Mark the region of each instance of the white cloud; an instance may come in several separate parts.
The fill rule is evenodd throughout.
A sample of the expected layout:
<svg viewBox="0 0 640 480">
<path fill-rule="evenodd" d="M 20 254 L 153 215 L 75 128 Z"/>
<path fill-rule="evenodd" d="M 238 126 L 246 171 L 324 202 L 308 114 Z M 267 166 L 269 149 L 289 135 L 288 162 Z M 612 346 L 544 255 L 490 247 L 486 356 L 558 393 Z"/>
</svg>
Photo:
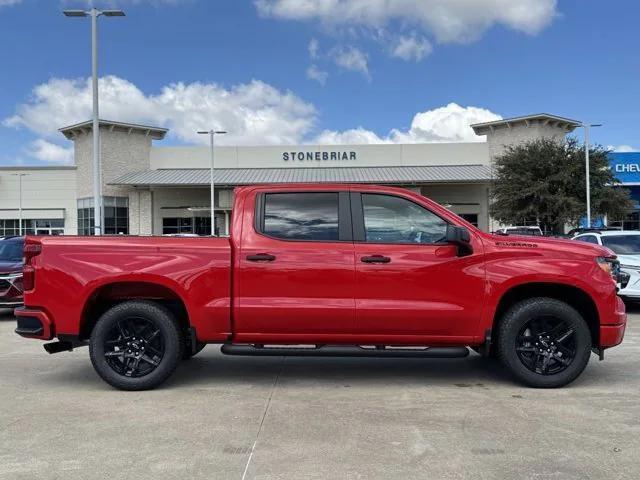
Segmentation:
<svg viewBox="0 0 640 480">
<path fill-rule="evenodd" d="M 302 21 L 318 20 L 329 25 L 356 26 L 375 29 L 385 27 L 394 22 L 419 27 L 433 35 L 440 42 L 467 42 L 476 40 L 488 29 L 497 24 L 529 34 L 535 34 L 551 23 L 557 15 L 557 0 L 384 0 L 254 0 L 258 11 L 263 16 Z"/>
<path fill-rule="evenodd" d="M 640 151 L 636 148 L 632 146 L 623 144 L 623 145 L 614 146 L 610 144 L 607 148 L 612 151 L 617 152 L 625 153 L 632 152 L 636 152 Z"/>
<path fill-rule="evenodd" d="M 311 59 L 317 59 L 319 54 L 319 43 L 317 39 L 313 38 L 312 38 L 309 43 L 308 47 L 309 55 Z"/>
<path fill-rule="evenodd" d="M 5 6 L 9 6 L 18 4 L 22 2 L 22 0 L 0 0 L 0 8 L 4 7 Z"/>
<path fill-rule="evenodd" d="M 297 143 L 312 129 L 318 115 L 314 106 L 305 102 L 291 92 L 279 90 L 263 82 L 257 80 L 227 88 L 214 83 L 176 83 L 165 86 L 158 95 L 147 95 L 131 82 L 114 76 L 100 78 L 100 118 L 136 123 L 148 124 L 170 128 L 170 135 L 186 142 L 206 142 L 205 137 L 196 134 L 197 130 L 213 127 L 226 129 L 230 133 L 221 138 L 221 143 L 238 145 L 247 144 L 276 144 Z M 18 106 L 15 114 L 2 122 L 6 127 L 25 127 L 45 138 L 58 139 L 57 128 L 88 120 L 91 115 L 91 91 L 89 79 L 53 79 L 32 89 L 32 100 Z"/>
<path fill-rule="evenodd" d="M 393 129 L 388 135 L 381 137 L 375 133 L 361 127 L 340 132 L 327 130 L 323 131 L 312 143 L 342 144 L 349 143 L 375 144 L 382 143 L 423 143 L 446 142 L 475 142 L 484 141 L 484 137 L 475 135 L 470 126 L 472 124 L 501 119 L 500 116 L 486 109 L 471 106 L 463 107 L 455 103 L 451 103 L 445 106 L 416 114 L 408 130 Z"/>
<path fill-rule="evenodd" d="M 415 61 L 417 62 L 423 59 L 432 52 L 432 46 L 426 38 L 415 36 L 417 35 L 405 36 L 401 35 L 396 40 L 391 51 L 392 56 L 408 61 Z"/>
<path fill-rule="evenodd" d="M 360 127 L 342 131 L 337 131 L 325 130 L 318 135 L 311 143 L 318 144 L 373 144 L 392 143 L 392 141 L 388 139 L 383 139 L 373 132 Z"/>
<path fill-rule="evenodd" d="M 68 164 L 72 163 L 73 159 L 73 146 L 69 146 L 67 147 L 52 143 L 44 139 L 40 138 L 30 143 L 26 151 L 27 154 L 32 157 L 45 162 Z"/>
<path fill-rule="evenodd" d="M 349 47 L 340 47 L 333 50 L 330 55 L 336 64 L 344 69 L 360 73 L 368 79 L 371 79 L 368 64 L 368 58 L 366 54 L 356 47 L 351 46 Z"/>
<path fill-rule="evenodd" d="M 306 72 L 307 78 L 316 81 L 320 84 L 324 86 L 326 83 L 329 75 L 328 72 L 321 70 L 317 65 L 313 64 L 307 68 Z"/>
<path fill-rule="evenodd" d="M 101 118 L 167 127 L 173 137 L 187 143 L 204 143 L 208 139 L 195 133 L 199 130 L 214 127 L 226 129 L 230 133 L 220 138 L 221 143 L 229 145 L 284 144 L 318 143 L 327 144 L 429 143 L 434 142 L 468 142 L 485 140 L 473 134 L 470 124 L 500 119 L 499 115 L 485 109 L 471 106 L 464 107 L 454 103 L 415 114 L 408 129 L 393 129 L 381 136 L 363 127 L 337 131 L 328 129 L 314 136 L 312 132 L 318 116 L 316 108 L 290 92 L 284 92 L 258 80 L 228 88 L 213 84 L 194 83 L 190 84 L 179 83 L 167 85 L 156 95 L 147 95 L 129 81 L 113 76 L 100 79 L 101 99 Z M 5 127 L 26 128 L 40 136 L 24 149 L 27 154 L 42 161 L 70 163 L 73 149 L 56 143 L 62 140 L 57 128 L 88 120 L 91 115 L 91 92 L 89 79 L 53 79 L 32 89 L 32 99 L 18 106 L 15 114 L 2 122 Z"/>
</svg>

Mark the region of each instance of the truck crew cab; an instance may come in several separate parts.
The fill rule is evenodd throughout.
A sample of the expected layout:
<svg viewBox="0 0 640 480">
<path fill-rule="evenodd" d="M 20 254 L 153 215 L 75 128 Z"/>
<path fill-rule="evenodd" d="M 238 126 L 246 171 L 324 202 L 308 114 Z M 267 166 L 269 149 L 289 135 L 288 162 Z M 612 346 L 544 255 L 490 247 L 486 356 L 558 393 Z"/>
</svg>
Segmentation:
<svg viewBox="0 0 640 480">
<path fill-rule="evenodd" d="M 222 344 L 222 353 L 238 355 L 287 355 L 423 357 L 464 357 L 471 348 L 484 355 L 498 357 L 519 381 L 534 387 L 560 387 L 576 379 L 585 368 L 593 351 L 599 354 L 622 341 L 626 323 L 625 307 L 616 293 L 617 261 L 612 251 L 597 245 L 556 239 L 492 235 L 483 233 L 448 210 L 415 193 L 399 188 L 360 185 L 302 184 L 236 188 L 230 238 L 130 237 L 27 237 L 24 249 L 24 307 L 16 310 L 19 336 L 44 340 L 59 339 L 44 346 L 50 354 L 89 344 L 90 359 L 99 375 L 112 386 L 130 391 L 154 388 L 170 377 L 180 360 L 196 354 L 206 343 Z"/>
</svg>

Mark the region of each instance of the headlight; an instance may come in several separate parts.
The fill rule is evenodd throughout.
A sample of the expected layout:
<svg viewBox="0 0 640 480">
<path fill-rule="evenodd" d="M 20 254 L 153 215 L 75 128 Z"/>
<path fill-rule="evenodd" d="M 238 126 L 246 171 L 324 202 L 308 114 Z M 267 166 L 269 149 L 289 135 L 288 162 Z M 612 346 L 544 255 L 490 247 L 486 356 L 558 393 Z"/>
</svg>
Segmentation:
<svg viewBox="0 0 640 480">
<path fill-rule="evenodd" d="M 18 272 L 20 273 L 16 273 L 4 275 L 0 276 L 0 278 L 2 278 L 6 280 L 14 280 L 20 278 L 22 278 L 23 275 L 22 272 Z"/>
<path fill-rule="evenodd" d="M 600 268 L 610 275 L 614 282 L 617 283 L 618 281 L 618 276 L 620 272 L 620 263 L 617 259 L 608 257 L 597 257 L 596 260 L 597 263 Z"/>
</svg>

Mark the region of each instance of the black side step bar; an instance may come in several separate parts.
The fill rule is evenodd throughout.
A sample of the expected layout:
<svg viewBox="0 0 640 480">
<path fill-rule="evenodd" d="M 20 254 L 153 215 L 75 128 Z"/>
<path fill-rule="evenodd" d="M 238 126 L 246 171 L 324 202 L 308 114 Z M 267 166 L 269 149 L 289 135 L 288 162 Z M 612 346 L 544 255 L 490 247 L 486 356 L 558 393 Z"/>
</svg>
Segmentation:
<svg viewBox="0 0 640 480">
<path fill-rule="evenodd" d="M 356 346 L 325 345 L 304 348 L 273 346 L 268 347 L 245 344 L 222 344 L 221 353 L 228 355 L 269 356 L 339 357 L 378 357 L 401 358 L 461 358 L 469 355 L 469 350 L 465 347 L 428 347 L 417 349 L 396 347 L 392 348 L 386 347 L 367 348 Z"/>
</svg>

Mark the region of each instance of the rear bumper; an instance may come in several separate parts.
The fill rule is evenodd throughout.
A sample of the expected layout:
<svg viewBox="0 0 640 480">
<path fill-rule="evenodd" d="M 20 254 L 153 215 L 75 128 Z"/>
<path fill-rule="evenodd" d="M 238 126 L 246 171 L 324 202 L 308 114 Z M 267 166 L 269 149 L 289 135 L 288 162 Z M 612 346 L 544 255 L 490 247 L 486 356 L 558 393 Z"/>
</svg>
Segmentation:
<svg viewBox="0 0 640 480">
<path fill-rule="evenodd" d="M 45 312 L 39 310 L 31 309 L 24 307 L 20 307 L 15 309 L 14 313 L 17 319 L 17 327 L 14 332 L 23 337 L 44 340 L 50 340 L 53 338 L 54 334 L 53 324 Z"/>
<path fill-rule="evenodd" d="M 621 298 L 617 297 L 615 312 L 608 319 L 610 323 L 600 326 L 600 348 L 607 348 L 615 346 L 621 343 L 623 339 L 626 327 L 627 317 L 624 304 Z"/>
</svg>

